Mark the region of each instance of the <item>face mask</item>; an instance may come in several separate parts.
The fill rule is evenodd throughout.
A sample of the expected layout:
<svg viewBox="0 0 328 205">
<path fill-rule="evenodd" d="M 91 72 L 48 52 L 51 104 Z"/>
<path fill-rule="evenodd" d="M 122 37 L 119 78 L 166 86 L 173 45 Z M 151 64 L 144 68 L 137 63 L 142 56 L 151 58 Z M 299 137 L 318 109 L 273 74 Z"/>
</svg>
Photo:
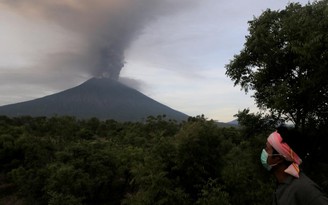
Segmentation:
<svg viewBox="0 0 328 205">
<path fill-rule="evenodd" d="M 271 166 L 267 163 L 268 155 L 268 154 L 265 149 L 263 149 L 261 155 L 261 162 L 265 169 L 266 168 L 269 172 L 272 168 L 272 166 Z"/>
<path fill-rule="evenodd" d="M 271 170 L 273 166 L 277 165 L 278 163 L 271 165 L 270 166 L 267 162 L 269 154 L 267 153 L 265 149 L 263 149 L 261 155 L 261 162 L 264 167 L 269 171 Z M 279 155 L 281 154 L 273 154 L 269 156 Z"/>
</svg>

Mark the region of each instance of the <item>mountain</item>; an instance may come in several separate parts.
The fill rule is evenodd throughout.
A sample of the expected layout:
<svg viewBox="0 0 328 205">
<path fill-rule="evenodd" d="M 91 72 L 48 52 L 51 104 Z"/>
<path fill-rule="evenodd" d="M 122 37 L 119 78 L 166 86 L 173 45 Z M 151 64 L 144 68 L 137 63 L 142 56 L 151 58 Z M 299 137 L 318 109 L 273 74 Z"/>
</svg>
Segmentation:
<svg viewBox="0 0 328 205">
<path fill-rule="evenodd" d="M 78 118 L 88 118 L 95 117 L 103 120 L 108 119 L 113 119 L 119 121 L 139 121 L 151 116 L 166 115 L 167 118 L 180 121 L 189 118 L 186 114 L 177 111 L 150 98 L 138 91 L 122 84 L 120 82 L 107 78 L 93 78 L 78 86 L 58 93 L 33 100 L 4 106 L 0 106 L 0 115 L 15 116 L 22 116 L 26 115 L 35 116 L 64 116 L 62 115 L 74 116 Z"/>
<path fill-rule="evenodd" d="M 239 125 L 238 119 L 234 119 L 236 120 L 233 120 L 229 122 L 227 122 L 227 124 L 236 125 L 236 126 Z"/>
</svg>

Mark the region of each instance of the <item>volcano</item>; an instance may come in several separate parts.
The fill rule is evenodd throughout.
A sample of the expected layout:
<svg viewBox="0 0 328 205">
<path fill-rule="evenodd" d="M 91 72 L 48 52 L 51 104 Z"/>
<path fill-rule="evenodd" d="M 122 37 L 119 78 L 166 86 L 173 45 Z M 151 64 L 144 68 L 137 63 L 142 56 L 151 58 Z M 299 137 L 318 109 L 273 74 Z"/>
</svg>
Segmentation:
<svg viewBox="0 0 328 205">
<path fill-rule="evenodd" d="M 1 106 L 0 107 L 0 115 L 6 115 L 11 117 L 24 116 L 44 116 L 48 117 L 55 116 L 73 116 L 79 119 L 85 119 L 95 117 L 102 120 L 111 119 L 118 121 L 140 121 L 145 119 L 149 116 L 165 115 L 169 119 L 173 119 L 179 121 L 185 120 L 189 117 L 181 112 L 175 110 L 150 98 L 138 91 L 110 78 L 93 78 L 78 86 L 61 92 L 36 99 L 24 102 Z"/>
</svg>

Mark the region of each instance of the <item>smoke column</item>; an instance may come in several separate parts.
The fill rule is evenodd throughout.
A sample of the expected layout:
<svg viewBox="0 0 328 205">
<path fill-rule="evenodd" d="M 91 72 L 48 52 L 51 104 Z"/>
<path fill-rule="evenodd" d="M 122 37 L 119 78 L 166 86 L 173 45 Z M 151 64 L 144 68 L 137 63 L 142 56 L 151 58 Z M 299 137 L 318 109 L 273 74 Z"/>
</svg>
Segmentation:
<svg viewBox="0 0 328 205">
<path fill-rule="evenodd" d="M 56 24 L 64 28 L 72 31 L 82 37 L 86 45 L 82 55 L 77 56 L 71 61 L 79 61 L 87 63 L 87 71 L 92 75 L 96 77 L 105 77 L 114 79 L 118 79 L 121 70 L 124 65 L 124 52 L 135 38 L 139 35 L 146 24 L 160 16 L 171 14 L 193 4 L 197 0 L 100 0 L 6 0 L 2 0 L 0 6 L 8 8 L 13 11 L 28 18 L 33 18 L 44 19 L 50 23 Z"/>
</svg>

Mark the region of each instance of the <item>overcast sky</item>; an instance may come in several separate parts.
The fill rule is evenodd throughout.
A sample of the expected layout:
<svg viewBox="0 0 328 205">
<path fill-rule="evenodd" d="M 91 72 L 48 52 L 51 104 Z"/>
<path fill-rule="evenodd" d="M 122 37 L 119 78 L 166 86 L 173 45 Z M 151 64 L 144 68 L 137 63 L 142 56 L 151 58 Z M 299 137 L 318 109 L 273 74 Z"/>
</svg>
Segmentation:
<svg viewBox="0 0 328 205">
<path fill-rule="evenodd" d="M 78 85 L 100 72 L 104 72 L 97 68 L 89 69 L 94 61 L 100 61 L 96 51 L 103 41 L 98 36 L 106 35 L 106 38 L 121 39 L 114 42 L 126 41 L 119 49 L 125 53 L 125 65 L 120 72 L 120 79 L 150 97 L 172 108 L 193 116 L 204 114 L 207 118 L 225 122 L 233 120 L 236 113 L 248 107 L 253 112 L 257 111 L 250 93 L 246 96 L 225 74 L 225 66 L 243 47 L 248 26 L 247 22 L 260 14 L 268 8 L 275 10 L 282 9 L 290 2 L 299 2 L 303 5 L 309 1 L 265 0 L 201 0 L 141 0 L 139 5 L 134 5 L 132 0 L 95 0 L 82 6 L 77 0 L 63 0 L 59 1 L 51 0 L 19 0 L 15 1 L 5 0 L 0 0 L 0 105 L 4 105 L 33 99 L 58 92 Z M 113 27 L 120 29 L 122 26 L 112 19 L 124 19 L 123 25 L 128 25 L 120 32 L 113 33 Z M 52 2 L 62 2 L 60 6 L 54 7 Z M 65 5 L 69 13 L 65 13 Z"/>
</svg>

